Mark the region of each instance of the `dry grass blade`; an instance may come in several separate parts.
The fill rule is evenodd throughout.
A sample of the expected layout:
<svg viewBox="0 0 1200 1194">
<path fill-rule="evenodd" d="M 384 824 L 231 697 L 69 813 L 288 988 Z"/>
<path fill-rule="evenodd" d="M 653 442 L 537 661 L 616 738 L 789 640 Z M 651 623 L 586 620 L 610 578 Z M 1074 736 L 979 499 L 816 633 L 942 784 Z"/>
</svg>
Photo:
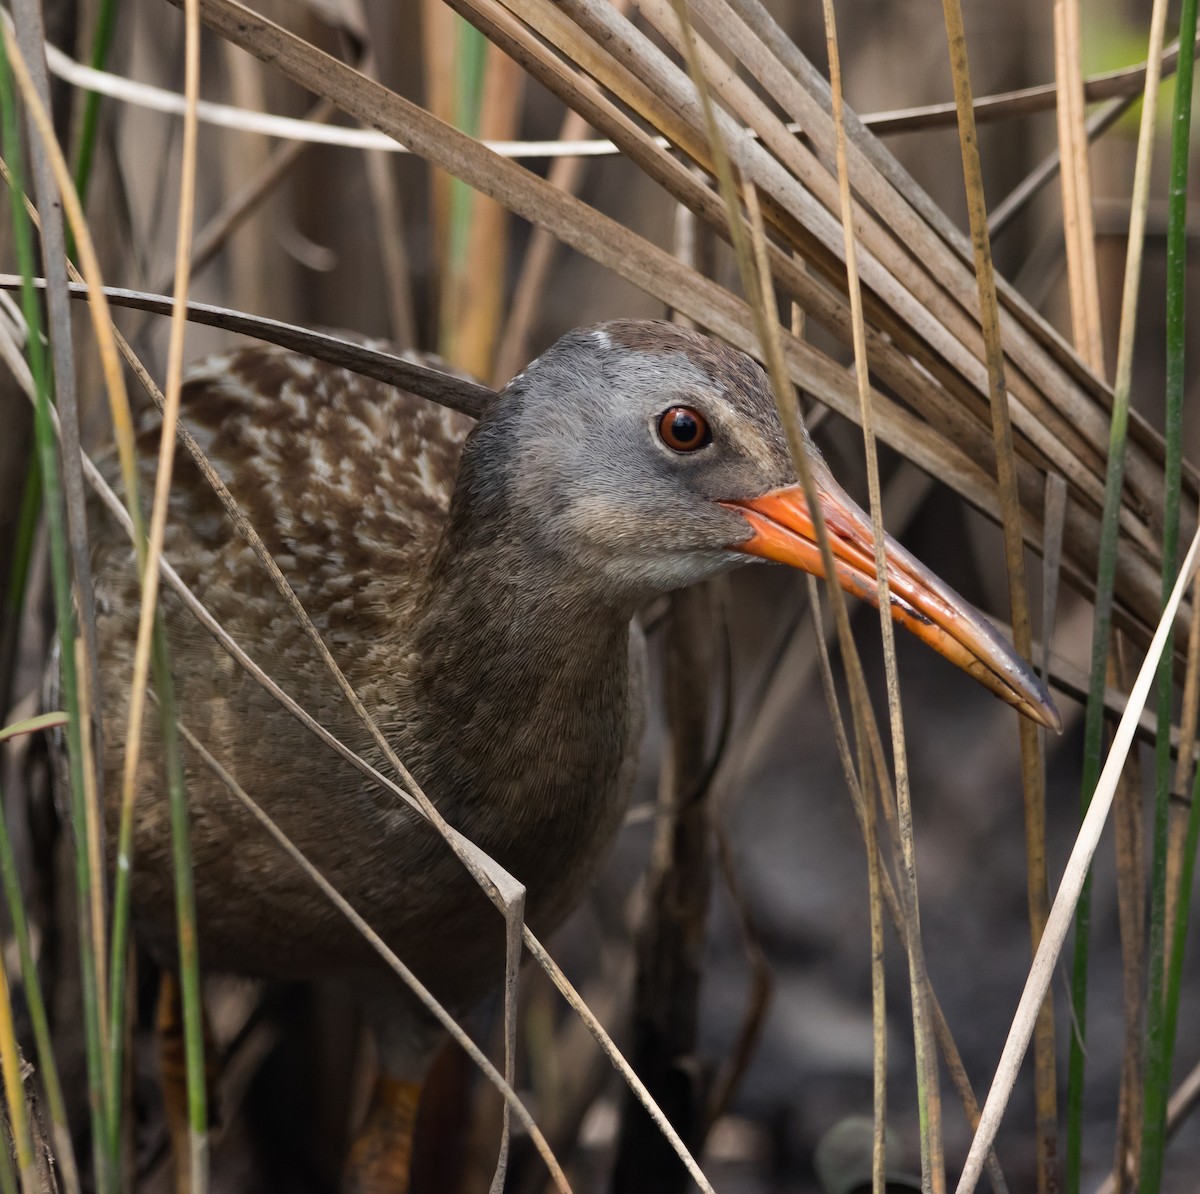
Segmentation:
<svg viewBox="0 0 1200 1194">
<path fill-rule="evenodd" d="M 832 0 L 824 0 L 823 8 L 830 73 L 839 194 L 853 329 L 853 346 L 867 468 L 887 691 L 904 875 L 911 915 L 908 936 L 916 948 L 910 953 L 909 976 L 915 1050 L 919 1065 L 918 1103 L 922 1134 L 922 1179 L 934 1192 L 944 1190 L 945 1178 L 937 1055 L 928 1024 L 924 967 L 912 964 L 920 948 L 919 910 L 911 798 L 885 552 L 885 534 L 869 380 L 862 296 L 859 280 L 848 162 L 837 30 Z M 886 1069 L 886 1030 L 882 966 L 882 901 L 873 798 L 863 801 L 866 814 L 865 833 L 870 876 L 873 995 L 875 1042 L 873 1189 L 881 1193 L 885 1182 Z"/>
<path fill-rule="evenodd" d="M 464 255 L 460 267 L 446 283 L 451 292 L 449 309 L 443 302 L 443 310 L 451 313 L 442 332 L 451 348 L 446 355 L 452 362 L 474 376 L 496 379 L 495 361 L 501 327 L 508 254 L 510 219 L 504 206 L 481 196 L 473 196 Z M 480 107 L 479 134 L 482 139 L 510 140 L 519 128 L 525 76 L 518 65 L 495 46 L 488 45 Z"/>
<path fill-rule="evenodd" d="M 1172 787 L 1166 875 L 1167 902 L 1165 912 L 1165 940 L 1172 941 L 1179 897 L 1179 880 L 1183 867 L 1189 804 L 1188 782 L 1194 767 L 1194 750 L 1200 713 L 1200 610 L 1194 600 L 1187 647 L 1188 666 L 1185 678 L 1183 702 L 1179 723 L 1179 747 Z"/>
<path fill-rule="evenodd" d="M 746 308 L 660 252 L 512 164 L 501 160 L 383 90 L 373 88 L 353 72 L 226 0 L 205 0 L 205 19 L 274 62 L 308 88 L 329 96 L 360 119 L 395 133 L 417 152 L 446 167 L 521 214 L 552 229 L 561 238 L 741 347 L 755 351 L 753 325 Z M 1078 567 L 1092 552 L 1098 536 L 1096 519 L 1074 490 L 1084 484 L 1091 502 L 1097 498 L 1106 420 L 1092 407 L 1097 391 L 1063 347 L 1038 324 L 1036 341 L 1028 326 L 1036 317 L 1005 291 L 1005 302 L 1012 306 L 1013 340 L 1045 395 L 1075 403 L 1059 428 L 1066 439 L 1046 435 L 1037 418 L 1026 424 L 1044 450 L 1055 453 L 1072 484 L 1073 498 L 1068 514 L 1071 581 L 1086 586 L 1090 566 Z M 994 497 L 980 473 L 964 466 L 963 451 L 918 424 L 906 412 L 879 396 L 875 402 L 880 436 L 949 481 L 978 504 L 994 509 Z M 827 357 L 788 339 L 788 369 L 821 399 L 857 419 L 857 402 L 852 385 Z M 1122 577 L 1123 599 L 1142 611 L 1137 620 L 1152 626 L 1157 577 L 1148 564 L 1154 542 L 1131 504 L 1122 523 L 1146 547 L 1145 563 L 1136 552 Z M 1044 483 L 1024 456 L 1019 465 L 1027 503 L 1037 511 Z M 990 440 L 957 426 L 953 436 L 983 459 L 991 457 Z M 1097 444 L 1092 457 L 1063 455 L 1063 443 L 1084 432 Z M 917 401 L 930 384 L 913 371 L 904 390 L 906 399 Z M 576 99 L 584 92 L 577 74 L 555 75 Z M 1137 465 L 1138 486 L 1153 490 L 1151 463 Z M 902 357 L 882 339 L 870 339 L 899 368 Z M 544 46 L 534 40 L 523 52 L 542 54 L 541 65 L 551 70 Z M 685 171 L 671 175 L 682 186 L 696 187 Z M 796 270 L 789 257 L 784 266 L 773 254 L 773 268 Z M 922 326 L 941 339 L 936 323 L 923 318 Z M 486 9 L 495 16 L 495 7 L 480 0 L 468 10 Z M 1146 450 L 1154 452 L 1155 436 L 1145 433 Z M 946 269 L 962 267 L 952 250 Z M 1093 481 L 1087 481 L 1088 459 L 1094 461 Z M 1036 523 L 1025 529 L 1036 544 Z M 1063 367 L 1075 369 L 1063 385 Z M 646 151 L 665 157 L 656 145 Z"/>
<path fill-rule="evenodd" d="M 185 311 L 190 321 L 246 335 L 287 348 L 411 392 L 476 418 L 496 392 L 467 378 L 341 337 L 227 308 L 189 301 Z M 103 286 L 103 294 L 113 306 L 169 315 L 173 302 L 163 295 Z M 0 274 L 0 289 L 18 289 L 22 279 L 12 274 Z M 72 281 L 69 292 L 74 299 L 87 300 L 89 287 Z M 35 286 L 43 285 L 42 279 L 34 279 Z"/>
<path fill-rule="evenodd" d="M 408 148 L 381 134 L 361 129 L 317 128 L 323 118 L 316 115 L 300 118 L 283 117 L 242 106 L 204 102 L 199 107 L 200 120 L 221 127 L 250 131 L 292 142 L 315 142 L 394 154 L 408 153 Z M 186 104 L 181 93 L 135 81 L 117 74 L 82 65 L 51 45 L 47 47 L 48 64 L 55 76 L 83 91 L 112 98 L 153 111 L 182 115 Z M 863 114 L 856 121 L 878 136 L 952 126 L 957 123 L 957 109 L 952 101 Z M 621 152 L 613 142 L 588 140 L 582 130 L 547 141 L 505 141 L 485 139 L 494 151 L 518 159 L 607 156 Z M 990 123 L 1049 110 L 1057 105 L 1057 84 L 1051 83 L 974 98 L 977 123 Z M 1091 76 L 1083 80 L 1086 102 L 1115 98 L 1127 103 L 1142 92 L 1146 68 L 1145 63 Z M 427 43 L 431 52 L 426 55 L 427 74 L 446 70 L 439 53 L 451 41 L 442 39 L 434 23 Z M 1161 59 L 1164 76 L 1174 68 L 1178 60 L 1178 45 L 1166 48 Z M 451 123 L 453 115 L 439 107 L 436 95 L 427 95 L 429 109 Z M 431 12 L 447 16 L 441 0 L 432 0 Z M 613 6 L 624 11 L 629 0 L 622 0 Z"/>
<path fill-rule="evenodd" d="M 95 597 L 92 583 L 83 480 L 79 466 L 80 422 L 76 388 L 76 364 L 66 284 L 66 236 L 53 169 L 46 148 L 35 132 L 31 115 L 30 151 L 33 165 L 35 190 L 39 205 L 53 214 L 41 226 L 42 258 L 47 278 L 47 315 L 50 325 L 55 383 L 55 401 L 64 418 L 63 476 L 74 586 L 77 594 L 79 629 L 88 666 L 82 690 L 93 713 L 102 708 L 98 688 Z M 40 4 L 32 0 L 17 0 L 13 7 L 13 23 L 31 76 L 43 105 L 49 111 L 49 86 L 44 49 L 46 41 Z M 98 871 L 91 897 L 94 911 L 103 906 L 105 889 L 103 871 Z M 93 826 L 104 824 L 99 807 L 94 801 L 87 813 Z M 102 937 L 93 941 L 99 972 L 103 972 Z M 94 719 L 89 727 L 93 742 L 101 743 L 100 722 Z M 93 767 L 90 777 L 97 800 L 102 792 L 100 778 Z"/>
<path fill-rule="evenodd" d="M 248 178 L 208 220 L 194 236 L 189 266 L 193 278 L 210 264 L 232 235 L 253 215 L 300 160 L 309 143 L 297 141 L 285 141 L 273 150 L 252 177 Z M 333 113 L 333 106 L 326 101 L 320 101 L 311 108 L 305 119 L 314 123 L 325 123 Z M 148 289 L 153 292 L 162 292 L 173 286 L 174 266 L 155 278 Z"/>
<path fill-rule="evenodd" d="M 972 101 L 972 89 L 960 0 L 942 0 L 959 118 L 959 130 L 983 336 L 986 353 L 998 485 L 1003 513 L 1002 520 L 1014 644 L 1020 656 L 1033 660 L 1032 628 L 1025 575 L 1021 504 L 1015 471 L 1013 426 L 1010 417 L 1000 314 L 987 222 L 986 202 Z M 1029 719 L 1018 718 L 1026 833 L 1027 889 L 1032 946 L 1036 952 L 1048 917 L 1049 893 L 1046 860 L 1045 781 L 1039 730 Z M 1047 1194 L 1058 1185 L 1056 1058 L 1053 1002 L 1048 993 L 1039 1011 L 1035 1033 L 1035 1096 L 1037 1120 L 1038 1187 L 1041 1194 Z"/>
<path fill-rule="evenodd" d="M 809 592 L 816 628 L 817 656 L 823 696 L 833 724 L 836 747 L 860 831 L 866 844 L 872 836 L 868 818 L 873 817 L 854 765 L 837 694 L 817 596 L 816 581 L 809 577 Z M 926 985 L 925 997 L 931 1012 L 938 1045 L 972 1130 L 978 1127 L 980 1110 L 961 1057 L 935 992 L 929 983 L 927 970 L 922 966 Z M 908 919 L 891 873 L 879 857 L 878 864 L 882 895 L 892 923 L 909 955 L 914 948 L 908 933 Z M 1008 1188 L 994 1151 L 990 1150 L 985 1163 L 995 1194 L 1006 1194 Z M 880 797 L 885 810 L 891 807 L 890 792 L 883 791 Z M 891 849 L 896 853 L 894 840 Z"/>
<path fill-rule="evenodd" d="M 980 124 L 1062 107 L 1064 102 L 1063 79 L 1056 56 L 1056 82 L 1029 87 L 1001 94 L 975 97 L 973 103 L 976 123 Z M 1083 78 L 1075 70 L 1067 79 L 1070 87 L 1079 89 L 1077 94 L 1084 104 L 1117 98 L 1137 97 L 1143 91 L 1147 65 L 1143 63 Z M 956 103 L 948 102 L 900 111 L 860 116 L 861 123 L 878 135 L 958 124 Z M 1165 74 L 1174 69 L 1179 53 L 1178 44 L 1163 51 L 1161 69 Z M 1055 3 L 1055 19 L 1057 24 L 1060 4 Z"/>
<path fill-rule="evenodd" d="M 1073 848 L 1032 965 L 955 1194 L 969 1194 L 976 1186 L 986 1153 L 994 1138 L 1031 1036 L 1038 1011 L 1053 976 L 1090 863 L 1106 820 L 1133 739 L 1136 720 L 1146 703 L 1166 641 L 1184 593 L 1193 578 L 1200 549 L 1200 533 L 1196 534 L 1188 551 L 1177 582 L 1131 692 L 1128 706 L 1119 724 L 1099 782 Z"/>
<path fill-rule="evenodd" d="M 68 718 L 66 713 L 59 711 L 50 711 L 12 723 L 0 729 L 0 743 L 25 734 L 32 734 L 63 726 L 67 723 Z"/>
<path fill-rule="evenodd" d="M 22 1077 L 23 1065 L 15 1035 L 12 1002 L 5 965 L 0 965 L 0 1071 L 2 1075 L 8 1115 L 8 1126 L 11 1131 L 19 1172 L 22 1194 L 37 1194 L 39 1185 L 24 1082 Z M 8 1141 L 0 1138 L 0 1145 L 7 1153 Z"/>
<path fill-rule="evenodd" d="M 1062 173 L 1062 203 L 1074 343 L 1078 352 L 1097 376 L 1104 376 L 1104 362 L 1098 274 L 1096 263 L 1090 175 L 1081 64 L 1079 0 L 1055 0 L 1054 9 L 1056 78 L 1058 86 L 1058 126 L 1060 159 L 1069 165 Z"/>
<path fill-rule="evenodd" d="M 1142 777 L 1137 752 L 1132 752 L 1126 767 L 1122 770 L 1114 804 L 1114 833 L 1118 878 L 1118 918 L 1121 937 L 1124 1037 L 1114 1161 L 1118 1189 L 1123 1191 L 1130 1176 L 1139 1172 L 1140 1162 L 1145 1043 L 1144 970 L 1146 947 L 1146 865 L 1143 822 Z M 1116 635 L 1111 667 L 1116 685 L 1125 692 L 1133 685 L 1133 671 L 1127 637 Z"/>
<path fill-rule="evenodd" d="M 154 676 L 160 688 L 171 686 L 166 657 L 166 639 L 158 613 L 159 562 L 162 557 L 180 405 L 197 169 L 198 122 L 196 112 L 200 81 L 200 23 L 196 0 L 186 4 L 185 88 L 188 104 L 185 116 L 175 260 L 175 289 L 169 339 L 166 393 L 160 449 L 148 538 L 140 554 L 141 591 L 136 644 L 128 708 L 121 800 L 120 880 L 127 882 L 131 869 L 132 820 L 137 793 L 143 717 L 153 650 L 156 656 Z M 208 1188 L 208 1153 L 205 1067 L 195 903 L 188 838 L 188 811 L 179 773 L 169 784 L 178 927 L 179 974 L 183 1003 L 188 1115 L 189 1187 L 192 1194 L 202 1194 Z M 114 929 L 114 971 L 124 964 L 124 931 Z M 127 896 L 115 902 L 115 917 L 127 916 Z M 168 692 L 159 691 L 159 700 L 168 711 L 174 699 Z M 118 1026 L 125 1020 L 120 1006 L 113 1007 Z M 178 746 L 165 734 L 168 756 Z M 119 1096 L 115 1080 L 110 1095 L 114 1107 Z M 118 1037 L 116 1024 L 110 1031 Z"/>
</svg>

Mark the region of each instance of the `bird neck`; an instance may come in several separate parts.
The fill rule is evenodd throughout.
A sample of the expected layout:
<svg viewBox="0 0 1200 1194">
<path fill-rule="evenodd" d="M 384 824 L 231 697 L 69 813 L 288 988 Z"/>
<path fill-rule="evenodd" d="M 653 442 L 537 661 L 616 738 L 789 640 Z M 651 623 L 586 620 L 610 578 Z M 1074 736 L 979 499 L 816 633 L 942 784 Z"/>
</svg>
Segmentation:
<svg viewBox="0 0 1200 1194">
<path fill-rule="evenodd" d="M 590 857 L 596 841 L 607 841 L 619 819 L 621 798 L 618 773 L 637 733 L 630 712 L 629 635 L 631 611 L 587 603 L 581 585 L 571 585 L 512 541 L 463 544 L 462 539 L 438 552 L 412 641 L 410 750 L 421 765 L 413 769 L 449 820 L 519 876 L 535 872 L 539 861 L 527 852 L 547 848 L 546 834 L 561 856 Z"/>
<path fill-rule="evenodd" d="M 428 684 L 441 688 L 453 674 L 506 693 L 506 699 L 517 700 L 521 690 L 541 686 L 568 689 L 594 682 L 597 669 L 614 653 L 624 660 L 630 622 L 636 610 L 621 603 L 599 601 L 583 579 L 573 577 L 539 552 L 509 538 L 487 539 L 482 542 L 443 543 L 430 571 L 420 613 L 415 620 L 414 654 L 429 665 Z"/>
</svg>

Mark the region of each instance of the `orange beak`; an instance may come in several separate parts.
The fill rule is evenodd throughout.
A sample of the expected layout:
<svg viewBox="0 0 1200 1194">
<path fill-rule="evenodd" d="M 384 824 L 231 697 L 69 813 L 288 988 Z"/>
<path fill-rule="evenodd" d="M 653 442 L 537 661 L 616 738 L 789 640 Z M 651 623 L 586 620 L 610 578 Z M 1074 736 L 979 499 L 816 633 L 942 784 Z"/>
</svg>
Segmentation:
<svg viewBox="0 0 1200 1194">
<path fill-rule="evenodd" d="M 1043 683 L 1031 668 L 985 619 L 889 536 L 884 545 L 892 618 L 1034 721 L 1061 733 L 1061 717 Z M 721 503 L 743 515 L 754 534 L 731 549 L 755 556 L 785 563 L 820 577 L 825 575 L 812 518 L 801 487 L 796 485 L 752 499 Z M 837 581 L 844 591 L 864 599 L 878 608 L 879 600 L 872 527 L 868 516 L 826 475 L 817 479 L 818 494 L 834 558 Z"/>
</svg>

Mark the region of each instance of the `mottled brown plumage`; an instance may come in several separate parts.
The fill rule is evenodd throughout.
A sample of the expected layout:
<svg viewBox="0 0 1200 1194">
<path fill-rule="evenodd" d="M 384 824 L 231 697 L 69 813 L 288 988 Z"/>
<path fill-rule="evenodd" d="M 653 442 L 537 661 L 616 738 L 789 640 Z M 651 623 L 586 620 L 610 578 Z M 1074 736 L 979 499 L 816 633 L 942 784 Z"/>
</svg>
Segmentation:
<svg viewBox="0 0 1200 1194">
<path fill-rule="evenodd" d="M 263 347 L 210 361 L 191 372 L 182 415 L 258 530 L 349 679 L 442 815 L 528 886 L 528 919 L 540 934 L 558 923 L 578 899 L 621 820 L 641 729 L 640 639 L 630 622 L 646 599 L 746 561 L 743 550 L 799 563 L 788 546 L 761 547 L 753 501 L 796 482 L 764 374 L 744 355 L 670 324 L 619 322 L 571 333 L 512 381 L 471 433 L 470 420 L 396 390 L 279 350 Z M 498 916 L 430 828 L 316 741 L 232 662 L 170 595 L 164 593 L 181 718 L 452 1011 L 466 1010 L 502 976 L 503 934 Z M 365 945 L 194 757 L 187 758 L 202 966 L 267 977 L 342 976 L 363 992 L 379 1031 L 385 1068 L 395 1079 L 419 1080 L 438 1035 Z M 271 583 L 189 460 L 179 454 L 165 554 L 231 634 L 317 719 L 383 770 L 387 767 Z M 116 794 L 137 608 L 130 547 L 111 526 L 102 532 L 95 559 L 108 747 L 109 793 Z M 133 889 L 135 923 L 144 941 L 166 965 L 175 953 L 169 834 L 158 752 L 151 746 L 141 767 Z M 662 411 L 679 406 L 699 413 L 712 437 L 696 451 L 673 451 L 659 433 Z M 1037 709 L 1045 694 L 1006 656 L 1004 681 Z M 148 469 L 157 448 L 157 431 L 147 430 L 139 444 Z M 814 468 L 836 503 L 842 499 L 813 451 Z"/>
</svg>

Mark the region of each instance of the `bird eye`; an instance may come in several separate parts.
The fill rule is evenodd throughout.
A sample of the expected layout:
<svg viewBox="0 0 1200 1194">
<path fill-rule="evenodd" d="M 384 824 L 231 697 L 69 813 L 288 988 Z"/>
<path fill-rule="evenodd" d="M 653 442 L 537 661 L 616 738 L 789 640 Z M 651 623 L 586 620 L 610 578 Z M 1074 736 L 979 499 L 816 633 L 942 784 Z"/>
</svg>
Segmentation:
<svg viewBox="0 0 1200 1194">
<path fill-rule="evenodd" d="M 704 416 L 694 409 L 684 406 L 676 406 L 668 409 L 660 416 L 658 427 L 660 438 L 671 449 L 678 452 L 690 452 L 707 446 L 712 440 L 711 432 Z"/>
</svg>

